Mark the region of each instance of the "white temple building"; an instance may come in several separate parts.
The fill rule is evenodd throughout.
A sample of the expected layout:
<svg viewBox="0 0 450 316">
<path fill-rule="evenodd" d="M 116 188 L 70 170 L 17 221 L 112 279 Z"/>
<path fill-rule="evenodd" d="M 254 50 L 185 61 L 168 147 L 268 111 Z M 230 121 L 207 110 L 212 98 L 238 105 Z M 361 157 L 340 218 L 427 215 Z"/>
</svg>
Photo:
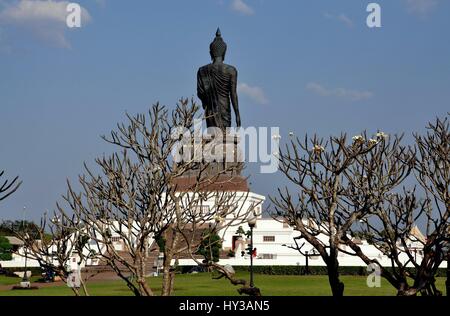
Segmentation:
<svg viewBox="0 0 450 316">
<path fill-rule="evenodd" d="M 307 257 L 303 254 L 307 253 L 309 266 L 325 266 L 323 260 L 317 254 L 312 246 L 307 243 L 302 247 L 303 255 L 295 249 L 296 244 L 293 238 L 300 236 L 298 232 L 284 222 L 262 216 L 262 207 L 265 197 L 254 193 L 249 193 L 245 201 L 245 207 L 257 205 L 255 209 L 257 215 L 256 224 L 253 231 L 253 245 L 256 249 L 253 262 L 254 266 L 306 266 Z M 218 231 L 222 239 L 222 252 L 234 254 L 234 256 L 221 257 L 219 264 L 235 266 L 245 266 L 250 264 L 250 257 L 246 251 L 250 241 L 245 235 L 237 232 L 240 225 L 243 231 L 248 231 L 249 227 L 247 221 L 241 221 L 224 231 Z M 367 256 L 376 259 L 384 266 L 391 266 L 391 261 L 377 249 L 364 240 L 357 240 L 359 245 Z M 22 246 L 14 256 L 12 261 L 0 261 L 0 265 L 4 268 L 23 268 L 25 265 L 24 250 Z M 339 259 L 340 266 L 350 266 L 365 267 L 364 262 L 358 257 L 339 252 Z M 79 267 L 77 254 L 73 254 L 70 260 L 70 266 L 74 270 L 88 266 L 95 266 L 101 263 L 101 259 L 88 259 L 88 263 L 83 261 Z M 112 238 L 115 249 L 119 251 L 124 250 L 124 245 L 119 236 L 113 232 Z M 415 254 L 419 261 L 422 253 L 421 243 L 411 242 L 410 248 L 415 250 Z M 177 264 L 181 266 L 191 266 L 196 265 L 193 259 L 178 258 Z M 419 240 L 426 239 L 416 226 L 411 233 Z M 39 267 L 38 261 L 27 259 L 27 267 Z M 326 245 L 327 235 L 319 236 Z M 97 248 L 95 241 L 91 239 L 90 243 L 93 248 Z M 225 223 L 233 219 L 225 219 Z M 405 254 L 404 262 L 408 261 Z M 153 244 L 154 240 L 149 243 Z"/>
</svg>

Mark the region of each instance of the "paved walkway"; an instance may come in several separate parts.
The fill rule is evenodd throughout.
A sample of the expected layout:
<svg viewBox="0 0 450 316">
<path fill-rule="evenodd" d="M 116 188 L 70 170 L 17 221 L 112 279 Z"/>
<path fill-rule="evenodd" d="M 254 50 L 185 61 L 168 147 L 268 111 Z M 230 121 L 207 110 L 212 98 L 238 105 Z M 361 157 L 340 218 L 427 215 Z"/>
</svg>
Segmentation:
<svg viewBox="0 0 450 316">
<path fill-rule="evenodd" d="M 120 280 L 120 278 L 113 272 L 108 271 L 106 272 L 101 272 L 94 275 L 89 275 L 88 282 L 106 281 L 115 280 Z M 61 281 L 57 281 L 55 282 L 48 283 L 42 282 L 33 282 L 32 285 L 34 286 L 38 286 L 39 288 L 43 288 L 61 286 L 65 285 L 65 283 Z M 20 278 L 17 278 L 17 283 L 12 285 L 0 285 L 0 291 L 6 291 L 11 290 L 13 286 L 19 285 L 20 281 Z M 87 277 L 84 274 L 83 277 Z"/>
<path fill-rule="evenodd" d="M 36 286 L 40 288 L 54 287 L 57 286 L 65 285 L 65 283 L 61 281 L 57 281 L 57 282 L 48 283 L 34 282 L 33 281 L 32 286 Z M 19 285 L 20 281 L 19 279 L 17 283 L 18 284 L 8 285 L 0 285 L 0 291 L 5 291 L 12 290 L 13 286 Z"/>
</svg>

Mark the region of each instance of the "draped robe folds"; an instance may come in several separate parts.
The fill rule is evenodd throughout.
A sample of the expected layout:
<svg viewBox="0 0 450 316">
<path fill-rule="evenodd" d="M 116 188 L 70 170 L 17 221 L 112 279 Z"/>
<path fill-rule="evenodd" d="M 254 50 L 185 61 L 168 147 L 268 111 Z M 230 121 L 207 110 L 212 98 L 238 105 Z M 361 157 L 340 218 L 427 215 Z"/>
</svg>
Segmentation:
<svg viewBox="0 0 450 316">
<path fill-rule="evenodd" d="M 207 127 L 217 127 L 224 129 L 231 126 L 231 117 L 230 96 L 231 90 L 233 87 L 233 81 L 237 73 L 234 67 L 224 64 L 210 64 L 200 68 L 197 77 L 197 92 L 198 96 L 202 102 L 203 108 L 205 112 Z"/>
</svg>

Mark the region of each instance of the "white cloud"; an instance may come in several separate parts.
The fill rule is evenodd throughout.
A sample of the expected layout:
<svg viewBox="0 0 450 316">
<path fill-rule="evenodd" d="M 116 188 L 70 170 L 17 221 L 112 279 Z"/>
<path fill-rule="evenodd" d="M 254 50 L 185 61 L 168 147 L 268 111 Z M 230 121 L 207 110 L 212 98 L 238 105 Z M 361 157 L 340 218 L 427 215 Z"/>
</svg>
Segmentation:
<svg viewBox="0 0 450 316">
<path fill-rule="evenodd" d="M 337 19 L 345 24 L 350 27 L 354 26 L 353 25 L 353 21 L 348 17 L 344 14 L 341 14 L 337 16 Z"/>
<path fill-rule="evenodd" d="M 405 0 L 407 8 L 407 9 L 410 13 L 418 15 L 423 17 L 424 16 L 428 15 L 430 13 L 436 8 L 438 4 L 438 0 Z"/>
<path fill-rule="evenodd" d="M 338 15 L 334 15 L 327 12 L 323 14 L 325 18 L 338 21 L 344 24 L 349 27 L 353 27 L 354 24 L 352 20 L 346 15 L 342 13 Z"/>
<path fill-rule="evenodd" d="M 70 44 L 65 36 L 65 32 L 69 29 L 66 24 L 67 11 L 66 10 L 69 1 L 47 0 L 20 0 L 4 6 L 0 12 L 0 24 L 6 26 L 13 26 L 22 28 L 30 32 L 34 35 L 41 39 L 52 42 L 62 47 L 69 48 Z M 91 17 L 88 11 L 82 7 L 82 26 L 91 21 Z"/>
<path fill-rule="evenodd" d="M 249 5 L 244 2 L 244 0 L 232 0 L 231 7 L 234 11 L 238 12 L 245 15 L 252 15 L 254 14 L 254 10 Z"/>
<path fill-rule="evenodd" d="M 373 93 L 369 91 L 362 91 L 350 89 L 340 88 L 335 88 L 333 89 L 327 88 L 320 84 L 315 82 L 311 82 L 306 85 L 306 89 L 320 96 L 327 97 L 336 97 L 348 99 L 352 101 L 359 101 L 369 99 L 373 97 Z"/>
<path fill-rule="evenodd" d="M 268 100 L 264 93 L 263 89 L 257 86 L 251 86 L 245 83 L 239 83 L 238 86 L 238 93 L 246 96 L 253 100 L 255 102 L 259 104 L 267 104 Z"/>
</svg>

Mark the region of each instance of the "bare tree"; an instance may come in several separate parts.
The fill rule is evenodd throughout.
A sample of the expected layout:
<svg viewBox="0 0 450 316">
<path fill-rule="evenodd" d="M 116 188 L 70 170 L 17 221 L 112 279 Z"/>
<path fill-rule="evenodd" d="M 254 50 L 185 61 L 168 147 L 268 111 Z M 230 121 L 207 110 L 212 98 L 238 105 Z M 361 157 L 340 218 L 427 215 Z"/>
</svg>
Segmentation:
<svg viewBox="0 0 450 316">
<path fill-rule="evenodd" d="M 41 219 L 41 226 L 32 223 L 17 225 L 11 225 L 10 229 L 15 236 L 23 242 L 23 248 L 17 254 L 25 257 L 25 260 L 29 259 L 36 260 L 41 266 L 51 270 L 65 282 L 72 271 L 70 269 L 70 263 L 71 257 L 75 251 L 80 254 L 78 264 L 80 265 L 82 261 L 87 260 L 83 252 L 85 243 L 80 242 L 86 239 L 80 239 L 80 229 L 74 229 L 75 225 L 67 225 L 67 221 L 65 222 L 48 224 L 46 215 Z M 18 180 L 18 175 L 12 181 L 6 180 L 0 186 L 0 201 L 5 199 L 16 191 L 23 182 Z M 81 281 L 85 295 L 89 294 L 82 279 Z M 80 295 L 79 290 L 75 287 L 71 287 L 76 295 Z M 4 171 L 0 171 L 0 177 L 4 175 Z"/>
<path fill-rule="evenodd" d="M 80 282 L 82 293 L 76 285 L 70 287 L 76 296 L 85 295 L 89 295 L 86 285 L 86 280 L 81 277 L 81 265 L 89 259 L 93 259 L 96 255 L 94 251 L 90 249 L 88 243 L 89 239 L 88 232 L 75 221 L 73 217 L 64 217 L 57 213 L 55 213 L 53 218 L 49 219 L 44 215 L 39 226 L 35 224 L 27 229 L 23 229 L 15 231 L 15 235 L 23 242 L 23 252 L 17 253 L 27 259 L 36 260 L 40 266 L 46 270 L 50 270 L 64 282 L 66 283 L 70 282 L 69 278 L 75 273 Z M 77 269 L 72 269 L 72 260 L 77 260 Z"/>
<path fill-rule="evenodd" d="M 128 116 L 128 124 L 119 124 L 117 131 L 112 132 L 110 138 L 102 137 L 107 141 L 119 147 L 121 152 L 95 160 L 101 171 L 101 175 L 95 175 L 86 165 L 86 174 L 78 178 L 83 190 L 79 194 L 74 191 L 71 185 L 65 198 L 78 220 L 89 228 L 92 239 L 97 242 L 99 254 L 126 283 L 135 295 L 154 295 L 146 280 L 147 273 L 146 268 L 151 238 L 159 236 L 169 228 L 175 216 L 175 207 L 170 192 L 174 190 L 173 179 L 183 174 L 191 165 L 181 166 L 172 162 L 170 158 L 176 141 L 171 134 L 174 126 L 191 126 L 198 108 L 195 104 L 188 105 L 187 100 L 183 100 L 179 106 L 170 115 L 166 108 L 157 104 L 152 107 L 148 115 Z M 125 251 L 116 250 L 112 241 L 113 237 L 119 238 L 125 245 Z M 60 207 L 61 213 L 66 212 Z"/>
<path fill-rule="evenodd" d="M 401 168 L 393 159 L 385 160 L 386 156 L 392 156 L 399 145 L 401 137 L 396 137 L 392 142 L 386 139 L 386 134 L 379 132 L 373 139 L 367 139 L 366 133 L 353 137 L 352 143 L 348 144 L 346 134 L 339 137 L 330 137 L 328 141 L 314 137 L 309 140 L 306 136 L 303 142 L 298 139 L 291 141 L 290 146 L 286 146 L 285 152 L 280 153 L 280 170 L 297 188 L 294 196 L 288 188 L 278 190 L 278 197 L 270 197 L 275 207 L 275 214 L 276 218 L 280 217 L 300 233 L 296 240 L 294 248 L 302 252 L 299 241 L 304 240 L 314 247 L 327 266 L 329 282 L 334 296 L 343 296 L 344 286 L 339 277 L 339 269 L 338 252 L 349 253 L 343 247 L 348 239 L 348 234 L 353 226 L 370 215 L 374 207 L 380 203 L 381 197 L 402 182 L 409 172 L 408 168 Z"/>
<path fill-rule="evenodd" d="M 91 171 L 87 169 L 87 174 L 80 177 L 82 192 L 77 194 L 69 183 L 66 198 L 67 202 L 78 221 L 82 222 L 89 232 L 90 238 L 96 243 L 98 255 L 123 279 L 135 295 L 153 295 L 152 291 L 147 285 L 145 278 L 145 266 L 148 253 L 148 241 L 156 225 L 161 222 L 158 214 L 148 214 L 147 208 L 152 207 L 156 209 L 161 205 L 157 203 L 149 206 L 147 200 L 137 201 L 138 197 L 143 199 L 142 192 L 152 190 L 152 186 L 145 188 L 141 177 L 145 175 L 124 155 L 115 154 L 111 157 L 96 160 L 106 177 L 92 175 Z M 124 243 L 125 251 L 116 250 L 114 245 L 113 238 L 118 238 Z M 59 205 L 59 209 L 62 214 L 68 213 Z"/>
<path fill-rule="evenodd" d="M 369 258 L 355 242 L 348 238 L 345 243 L 367 264 L 376 264 L 380 270 L 382 276 L 388 280 L 396 289 L 398 295 L 403 296 L 415 295 L 420 292 L 426 295 L 440 295 L 440 291 L 436 289 L 434 276 L 443 259 L 436 258 L 436 248 L 426 248 L 428 232 L 424 239 L 414 233 L 417 221 L 421 218 L 427 220 L 431 220 L 430 201 L 426 199 L 419 201 L 414 190 L 410 191 L 404 190 L 404 193 L 390 193 L 374 212 L 372 217 L 364 221 L 362 231 L 368 242 L 390 259 L 390 266 L 384 266 L 375 258 Z"/>
<path fill-rule="evenodd" d="M 448 242 L 449 200 L 448 196 L 450 167 L 448 119 L 442 120 L 438 119 L 435 124 L 429 124 L 429 133 L 425 136 L 415 135 L 418 151 L 410 151 L 405 155 L 399 150 L 393 151 L 391 155 L 380 161 L 375 171 L 381 175 L 377 178 L 383 179 L 380 167 L 388 163 L 398 170 L 407 169 L 408 173 L 413 170 L 420 185 L 424 190 L 425 198 L 421 200 L 417 198 L 416 189 L 408 190 L 404 189 L 403 193 L 387 192 L 380 196 L 379 203 L 373 210 L 371 218 L 364 221 L 363 231 L 368 241 L 391 260 L 390 270 L 382 266 L 376 259 L 370 258 L 350 239 L 346 238 L 346 242 L 365 263 L 378 265 L 382 275 L 397 289 L 399 295 L 441 295 L 435 284 L 435 274 L 448 252 L 446 246 Z M 426 232 L 424 238 L 416 237 L 413 232 L 418 222 L 422 222 L 427 224 Z M 356 196 L 373 192 L 376 187 L 367 183 L 364 189 Z M 367 169 L 368 164 L 364 163 L 359 166 Z"/>
<path fill-rule="evenodd" d="M 12 194 L 19 188 L 23 181 L 19 181 L 19 177 L 17 176 L 11 180 L 5 179 L 7 180 L 0 181 L 0 201 L 1 201 L 5 199 Z M 4 171 L 0 171 L 0 180 L 3 175 L 4 175 Z"/>
<path fill-rule="evenodd" d="M 118 147 L 121 151 L 95 160 L 99 171 L 98 175 L 85 165 L 85 174 L 79 177 L 81 192 L 77 193 L 69 182 L 65 198 L 70 210 L 95 242 L 98 256 L 122 278 L 135 295 L 150 295 L 154 294 L 146 279 L 149 271 L 146 266 L 148 260 L 150 247 L 154 240 L 163 242 L 164 257 L 162 295 L 172 294 L 174 273 L 172 263 L 180 254 L 188 252 L 193 246 L 194 238 L 213 214 L 221 214 L 219 205 L 230 203 L 230 197 L 205 190 L 205 186 L 218 182 L 221 173 L 209 173 L 208 163 L 200 163 L 192 157 L 186 160 L 176 161 L 172 159 L 174 150 L 178 150 L 179 140 L 176 128 L 181 127 L 186 131 L 192 132 L 199 108 L 195 103 L 181 100 L 176 109 L 170 112 L 164 107 L 157 104 L 153 106 L 147 115 L 127 116 L 128 122 L 118 126 L 109 137 L 102 137 L 108 142 Z M 179 189 L 179 179 L 188 175 L 194 178 L 193 184 L 187 189 Z M 207 212 L 199 212 L 206 201 L 215 199 L 214 206 Z M 113 238 L 119 238 L 124 244 L 124 249 L 119 251 L 112 242 Z M 58 206 L 60 213 L 67 217 L 69 213 L 62 206 Z M 230 214 L 230 208 L 223 215 Z"/>
<path fill-rule="evenodd" d="M 449 121 L 450 113 L 443 119 L 438 119 L 433 123 L 429 123 L 427 135 L 422 136 L 416 133 L 415 137 L 418 153 L 415 169 L 416 178 L 420 185 L 425 191 L 433 205 L 433 210 L 427 213 L 427 237 L 424 247 L 424 258 L 420 266 L 423 274 L 422 278 L 433 278 L 435 269 L 425 268 L 439 266 L 444 259 L 450 260 L 448 245 L 450 241 L 450 229 L 449 225 L 450 209 L 450 123 Z M 428 289 L 427 294 L 434 294 L 438 291 Z M 447 280 L 447 296 L 448 292 L 449 280 Z"/>
</svg>

